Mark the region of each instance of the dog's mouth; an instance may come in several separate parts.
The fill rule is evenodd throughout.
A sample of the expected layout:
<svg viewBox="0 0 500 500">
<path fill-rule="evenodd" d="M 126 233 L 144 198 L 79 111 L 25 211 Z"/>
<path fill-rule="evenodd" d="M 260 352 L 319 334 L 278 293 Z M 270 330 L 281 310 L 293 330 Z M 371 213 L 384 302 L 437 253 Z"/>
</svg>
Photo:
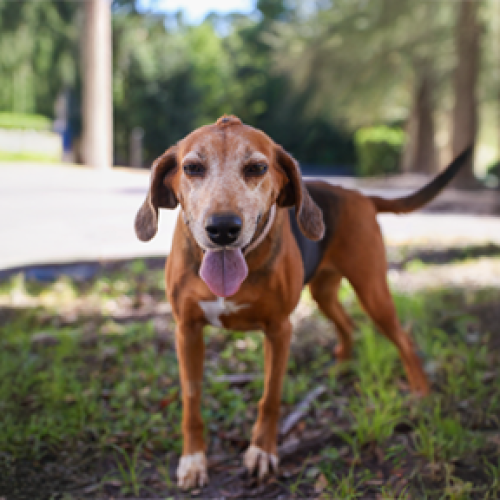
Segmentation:
<svg viewBox="0 0 500 500">
<path fill-rule="evenodd" d="M 229 246 L 216 248 L 202 248 L 203 254 L 203 258 L 199 273 L 200 276 L 214 294 L 220 297 L 229 297 L 233 295 L 238 291 L 248 274 L 248 267 L 245 258 L 246 251 L 250 248 L 255 237 L 253 237 L 246 245 L 239 247 L 233 247 Z"/>
<path fill-rule="evenodd" d="M 244 253 L 248 245 L 241 247 L 221 247 L 209 248 L 198 242 L 198 244 L 203 252 L 203 257 L 199 273 L 199 275 L 209 288 L 211 292 L 220 297 L 228 297 L 234 295 L 239 289 L 242 283 L 248 275 L 248 267 L 244 257 Z M 185 224 L 189 227 L 191 222 L 188 216 L 183 212 Z"/>
<path fill-rule="evenodd" d="M 203 252 L 203 258 L 199 273 L 200 276 L 214 294 L 220 297 L 229 297 L 233 295 L 238 291 L 248 274 L 248 267 L 245 258 L 245 254 L 258 244 L 268 229 L 264 229 L 264 234 L 258 235 L 254 234 L 251 240 L 245 245 L 241 247 L 233 247 L 229 246 L 216 248 L 202 248 Z M 274 211 L 272 209 L 267 225 L 271 224 L 274 217 Z M 260 214 L 256 220 L 256 230 L 262 216 Z"/>
<path fill-rule="evenodd" d="M 248 275 L 248 267 L 241 248 L 236 248 L 226 247 L 218 250 L 207 249 L 204 251 L 203 258 L 199 273 L 200 276 L 214 294 L 220 297 L 229 297 L 235 294 L 239 289 L 242 283 Z"/>
</svg>

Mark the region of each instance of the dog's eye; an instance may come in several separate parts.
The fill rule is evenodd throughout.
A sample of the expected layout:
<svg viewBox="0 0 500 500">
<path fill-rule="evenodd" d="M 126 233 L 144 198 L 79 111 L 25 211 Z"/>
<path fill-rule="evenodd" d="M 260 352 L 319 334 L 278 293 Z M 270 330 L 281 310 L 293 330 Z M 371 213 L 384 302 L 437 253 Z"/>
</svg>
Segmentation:
<svg viewBox="0 0 500 500">
<path fill-rule="evenodd" d="M 250 164 L 245 166 L 244 170 L 244 174 L 249 177 L 254 176 L 260 176 L 266 173 L 268 169 L 268 165 L 264 163 L 257 163 L 253 164 Z"/>
<path fill-rule="evenodd" d="M 188 164 L 184 165 L 183 169 L 185 173 L 189 176 L 203 176 L 206 170 L 204 166 L 198 163 L 191 163 L 193 164 Z"/>
</svg>

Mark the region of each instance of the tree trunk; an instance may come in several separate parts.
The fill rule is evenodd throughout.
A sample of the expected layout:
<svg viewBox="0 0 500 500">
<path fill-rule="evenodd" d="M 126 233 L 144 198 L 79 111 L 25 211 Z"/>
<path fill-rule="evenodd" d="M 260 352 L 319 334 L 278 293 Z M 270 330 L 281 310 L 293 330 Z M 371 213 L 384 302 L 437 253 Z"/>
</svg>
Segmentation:
<svg viewBox="0 0 500 500">
<path fill-rule="evenodd" d="M 113 161 L 112 135 L 113 131 L 112 88 L 112 65 L 111 14 L 111 0 L 86 0 L 85 5 L 85 25 L 83 45 L 84 57 L 83 90 L 83 159 L 86 164 L 99 169 L 106 169 L 111 168 Z"/>
<path fill-rule="evenodd" d="M 438 171 L 437 151 L 435 141 L 435 132 L 433 108 L 433 83 L 429 71 L 421 72 L 416 89 L 412 111 L 407 126 L 408 139 L 403 158 L 403 170 L 409 172 L 415 172 L 433 174 Z"/>
<path fill-rule="evenodd" d="M 457 65 L 454 80 L 454 91 L 455 99 L 453 113 L 452 134 L 452 151 L 454 158 L 467 147 L 475 144 L 477 129 L 477 110 L 476 89 L 478 76 L 479 56 L 479 37 L 480 31 L 477 16 L 479 0 L 461 0 L 459 6 L 456 29 L 456 43 Z M 473 167 L 473 158 L 470 162 L 462 168 L 455 180 L 455 185 L 462 187 L 472 187 L 476 182 Z"/>
</svg>

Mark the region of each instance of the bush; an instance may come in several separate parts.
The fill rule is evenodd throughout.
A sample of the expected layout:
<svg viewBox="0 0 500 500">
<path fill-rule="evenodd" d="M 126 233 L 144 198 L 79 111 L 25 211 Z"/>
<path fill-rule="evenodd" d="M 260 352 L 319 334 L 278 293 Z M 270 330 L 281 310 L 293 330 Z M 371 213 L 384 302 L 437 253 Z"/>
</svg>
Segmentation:
<svg viewBox="0 0 500 500">
<path fill-rule="evenodd" d="M 483 181 L 486 187 L 493 188 L 500 188 L 500 160 L 496 160 L 488 165 L 486 171 L 486 175 Z"/>
<path fill-rule="evenodd" d="M 498 160 L 488 165 L 487 170 L 487 175 L 495 176 L 496 177 L 500 179 L 500 160 Z"/>
<path fill-rule="evenodd" d="M 355 144 L 358 161 L 357 166 L 358 173 L 363 176 L 369 176 L 394 173 L 398 171 L 403 147 L 405 140 L 405 134 L 402 129 L 392 128 L 385 126 L 377 126 L 358 129 L 355 134 Z"/>
<path fill-rule="evenodd" d="M 37 131 L 50 131 L 52 126 L 52 121 L 48 118 L 44 116 L 35 114 L 7 113 L 0 113 L 0 129 L 34 130 Z"/>
</svg>

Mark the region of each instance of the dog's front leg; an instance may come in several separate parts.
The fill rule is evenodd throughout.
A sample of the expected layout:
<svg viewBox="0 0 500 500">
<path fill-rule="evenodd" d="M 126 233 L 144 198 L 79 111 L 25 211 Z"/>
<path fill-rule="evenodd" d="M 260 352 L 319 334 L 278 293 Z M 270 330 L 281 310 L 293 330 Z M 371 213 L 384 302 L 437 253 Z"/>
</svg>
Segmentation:
<svg viewBox="0 0 500 500">
<path fill-rule="evenodd" d="M 204 486 L 208 483 L 207 467 L 205 453 L 205 446 L 203 432 L 203 423 L 200 411 L 203 371 L 204 345 L 202 325 L 198 324 L 184 324 L 178 323 L 176 331 L 176 346 L 179 363 L 182 394 L 183 416 L 182 420 L 183 452 L 177 471 L 178 483 L 179 487 L 185 489 Z"/>
<path fill-rule="evenodd" d="M 265 369 L 265 381 L 264 392 L 259 404 L 259 413 L 258 418 L 253 428 L 251 445 L 245 453 L 244 464 L 250 473 L 256 472 L 260 480 L 272 470 L 276 471 L 278 466 L 277 447 L 277 430 L 279 418 L 282 385 L 287 366 L 292 327 L 287 317 L 283 322 L 270 324 L 266 327 L 264 343 Z"/>
</svg>

